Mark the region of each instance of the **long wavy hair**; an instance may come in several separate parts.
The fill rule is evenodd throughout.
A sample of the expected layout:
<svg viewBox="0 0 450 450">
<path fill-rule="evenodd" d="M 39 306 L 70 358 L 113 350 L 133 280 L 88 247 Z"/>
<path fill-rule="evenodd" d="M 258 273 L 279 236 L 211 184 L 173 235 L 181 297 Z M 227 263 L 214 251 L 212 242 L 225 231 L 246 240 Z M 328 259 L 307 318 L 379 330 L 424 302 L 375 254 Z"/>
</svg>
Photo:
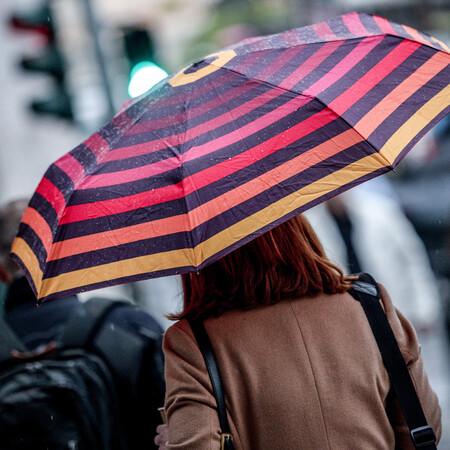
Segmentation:
<svg viewBox="0 0 450 450">
<path fill-rule="evenodd" d="M 350 286 L 349 279 L 345 277 L 341 269 L 329 261 L 317 237 L 306 218 L 298 215 L 246 244 L 196 273 L 189 273 L 182 276 L 184 295 L 184 307 L 181 313 L 172 315 L 171 319 L 205 319 L 209 317 L 218 316 L 229 310 L 247 310 L 264 305 L 272 305 L 285 299 L 311 296 L 321 293 L 333 294 L 345 292 Z"/>
</svg>

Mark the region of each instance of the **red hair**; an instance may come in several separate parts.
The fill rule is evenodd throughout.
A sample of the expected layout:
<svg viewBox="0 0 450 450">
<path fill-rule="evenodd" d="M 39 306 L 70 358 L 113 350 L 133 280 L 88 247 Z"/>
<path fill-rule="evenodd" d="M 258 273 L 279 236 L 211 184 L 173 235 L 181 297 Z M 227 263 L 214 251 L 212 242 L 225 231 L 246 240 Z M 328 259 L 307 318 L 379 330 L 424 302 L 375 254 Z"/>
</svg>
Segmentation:
<svg viewBox="0 0 450 450">
<path fill-rule="evenodd" d="M 350 286 L 341 269 L 329 261 L 316 235 L 306 219 L 300 215 L 285 222 L 260 236 L 196 273 L 190 273 L 182 275 L 184 291 L 184 309 L 180 314 L 172 315 L 171 319 L 204 319 L 222 314 L 227 311 L 237 309 L 247 310 L 263 305 L 270 305 L 286 299 L 323 293 L 332 294 L 345 292 Z"/>
</svg>

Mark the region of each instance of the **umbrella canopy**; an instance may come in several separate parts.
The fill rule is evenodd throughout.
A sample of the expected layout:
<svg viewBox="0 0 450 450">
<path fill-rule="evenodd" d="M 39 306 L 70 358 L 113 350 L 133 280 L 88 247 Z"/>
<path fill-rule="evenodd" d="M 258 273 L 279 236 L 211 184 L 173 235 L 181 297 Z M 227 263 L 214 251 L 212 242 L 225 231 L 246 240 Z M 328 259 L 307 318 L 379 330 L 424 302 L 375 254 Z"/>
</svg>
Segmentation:
<svg viewBox="0 0 450 450">
<path fill-rule="evenodd" d="M 352 13 L 318 24 L 264 37 L 248 39 L 193 64 L 124 107 L 113 120 L 77 147 L 50 166 L 32 197 L 13 247 L 13 253 L 26 273 L 39 299 L 48 299 L 105 286 L 197 270 L 293 216 L 351 187 L 392 169 L 430 127 L 450 111 L 450 53 L 445 44 L 427 35 L 377 16 Z"/>
</svg>

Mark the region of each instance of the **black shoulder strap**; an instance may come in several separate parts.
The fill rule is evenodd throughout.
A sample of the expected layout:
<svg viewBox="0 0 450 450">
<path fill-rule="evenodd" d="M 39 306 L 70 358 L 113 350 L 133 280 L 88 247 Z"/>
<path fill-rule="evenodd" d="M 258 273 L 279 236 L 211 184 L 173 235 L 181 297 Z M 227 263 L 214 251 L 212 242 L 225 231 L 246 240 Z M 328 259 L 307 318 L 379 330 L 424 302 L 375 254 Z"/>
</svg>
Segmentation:
<svg viewBox="0 0 450 450">
<path fill-rule="evenodd" d="M 136 334 L 122 328 L 109 321 L 105 320 L 110 313 L 117 308 L 133 306 L 129 301 L 98 297 L 93 297 L 84 303 L 81 308 L 75 311 L 68 320 L 59 338 L 58 343 L 61 348 L 84 348 L 100 354 L 113 371 L 119 381 L 128 387 L 129 391 L 135 399 L 138 394 L 137 388 L 144 358 L 145 342 Z"/>
<path fill-rule="evenodd" d="M 436 437 L 432 428 L 428 425 L 408 369 L 397 342 L 380 302 L 381 295 L 377 282 L 368 274 L 359 274 L 359 278 L 348 292 L 361 303 L 373 332 L 382 356 L 383 361 L 389 375 L 410 432 L 413 443 L 416 448 L 429 450 L 436 449 L 435 443 Z"/>
<path fill-rule="evenodd" d="M 4 363 L 11 358 L 11 351 L 16 350 L 22 352 L 28 351 L 24 345 L 19 338 L 8 324 L 4 318 L 0 316 L 0 364 Z"/>
<path fill-rule="evenodd" d="M 59 342 L 62 347 L 86 347 L 90 345 L 107 315 L 115 308 L 129 303 L 122 301 L 99 297 L 94 297 L 83 303 L 82 307 L 75 311 L 68 320 L 59 338 Z"/>
<path fill-rule="evenodd" d="M 198 344 L 204 358 L 211 381 L 216 400 L 220 426 L 222 431 L 221 436 L 221 449 L 232 450 L 234 447 L 231 433 L 228 421 L 220 372 L 216 360 L 210 340 L 204 326 L 203 322 L 199 321 L 190 321 L 190 325 Z"/>
</svg>

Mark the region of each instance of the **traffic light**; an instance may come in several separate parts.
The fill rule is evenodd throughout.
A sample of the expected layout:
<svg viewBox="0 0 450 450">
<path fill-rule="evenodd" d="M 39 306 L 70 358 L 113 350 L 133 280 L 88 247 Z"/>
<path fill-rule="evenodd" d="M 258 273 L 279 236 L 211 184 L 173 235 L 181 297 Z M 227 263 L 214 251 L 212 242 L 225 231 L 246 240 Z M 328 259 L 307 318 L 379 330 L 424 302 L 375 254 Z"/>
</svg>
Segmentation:
<svg viewBox="0 0 450 450">
<path fill-rule="evenodd" d="M 65 66 L 63 57 L 56 41 L 55 30 L 50 3 L 46 0 L 37 8 L 29 11 L 13 14 L 10 19 L 10 24 L 13 30 L 33 33 L 40 38 L 41 46 L 39 55 L 33 56 L 26 56 L 20 59 L 20 66 L 22 70 L 32 73 L 40 73 L 48 75 L 53 81 L 52 91 L 47 98 L 38 98 L 30 102 L 30 108 L 34 113 L 39 114 L 49 115 L 62 118 L 72 120 L 73 116 L 71 101 L 65 85 Z"/>
<path fill-rule="evenodd" d="M 129 75 L 128 92 L 131 98 L 137 97 L 150 89 L 159 82 L 168 76 L 167 72 L 155 62 L 153 41 L 148 31 L 144 29 L 133 29 L 124 30 L 124 44 L 125 54 L 129 63 Z"/>
</svg>

